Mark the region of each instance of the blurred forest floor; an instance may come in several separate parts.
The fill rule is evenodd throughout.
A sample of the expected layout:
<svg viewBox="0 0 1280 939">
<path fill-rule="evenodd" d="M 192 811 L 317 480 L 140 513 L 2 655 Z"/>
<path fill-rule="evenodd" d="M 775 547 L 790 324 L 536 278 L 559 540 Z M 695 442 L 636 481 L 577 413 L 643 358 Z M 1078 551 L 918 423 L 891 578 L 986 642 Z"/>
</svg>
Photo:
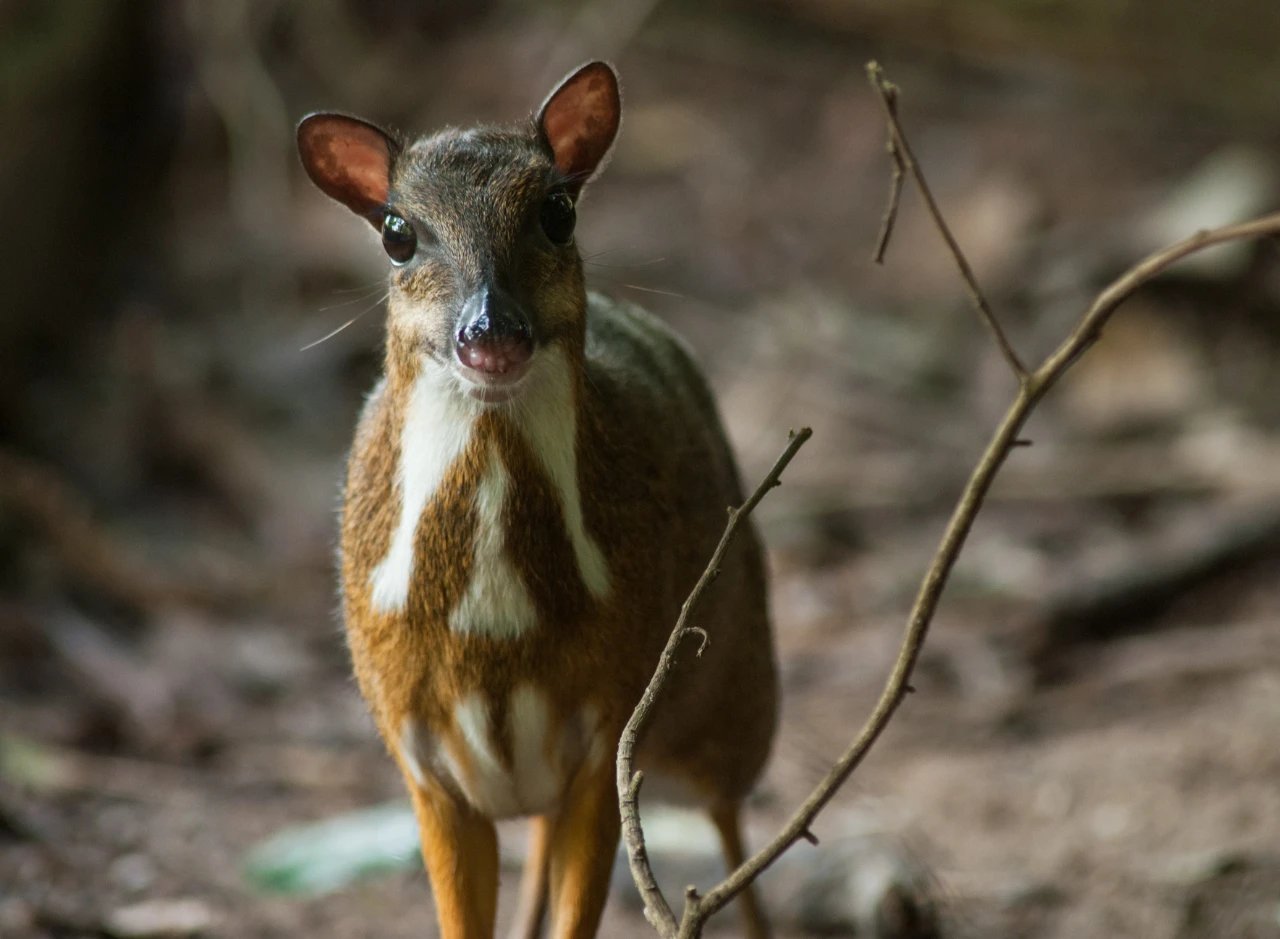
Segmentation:
<svg viewBox="0 0 1280 939">
<path fill-rule="evenodd" d="M 792 426 L 811 425 L 816 434 L 758 514 L 770 550 L 785 701 L 776 753 L 753 809 L 755 835 L 784 818 L 861 724 L 892 664 L 906 611 L 953 500 L 1014 388 L 917 200 L 910 194 L 883 269 L 868 261 L 888 185 L 885 130 L 863 66 L 874 54 L 902 89 L 902 118 L 947 217 L 1019 351 L 1032 360 L 1052 348 L 1100 287 L 1146 252 L 1207 226 L 1273 210 L 1280 201 L 1280 113 L 1223 85 L 1121 81 L 1095 61 L 1125 59 L 1125 45 L 1080 58 L 1005 55 L 983 68 L 917 21 L 844 20 L 820 2 L 709 8 L 603 1 L 582 6 L 289 2 L 44 4 L 1 0 L 5 141 L 0 144 L 0 212 L 10 225 L 0 260 L 11 288 L 0 330 L 0 936 L 423 936 L 435 929 L 425 875 L 394 872 L 318 898 L 263 894 L 242 873 L 249 847 L 288 826 L 399 798 L 402 790 L 353 686 L 334 610 L 334 506 L 353 418 L 378 369 L 385 260 L 364 225 L 307 187 L 292 152 L 292 123 L 311 108 L 343 109 L 419 132 L 447 123 L 521 118 L 571 65 L 598 54 L 617 61 L 627 97 L 621 144 L 584 206 L 579 236 L 594 287 L 645 303 L 688 335 L 711 373 L 748 481 L 764 473 Z M 1033 419 L 978 523 L 948 589 L 910 698 L 870 760 L 814 829 L 823 841 L 870 838 L 915 872 L 946 937 L 1280 937 L 1280 249 L 1267 243 L 1216 251 L 1142 291 Z M 804 890 L 773 905 L 784 936 L 858 924 Z M 613 902 L 602 935 L 651 935 L 633 904 Z M 510 914 L 515 873 L 508 873 L 499 920 Z"/>
</svg>

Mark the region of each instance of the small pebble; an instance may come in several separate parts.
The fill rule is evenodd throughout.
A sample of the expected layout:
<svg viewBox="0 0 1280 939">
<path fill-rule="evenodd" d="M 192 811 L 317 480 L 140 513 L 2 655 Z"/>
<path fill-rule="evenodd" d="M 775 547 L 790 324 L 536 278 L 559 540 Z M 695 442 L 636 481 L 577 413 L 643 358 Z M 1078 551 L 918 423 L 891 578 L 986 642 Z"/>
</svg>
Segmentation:
<svg viewBox="0 0 1280 939">
<path fill-rule="evenodd" d="M 17 897 L 0 899 L 0 934 L 6 935 L 16 935 L 35 929 L 35 915 L 29 904 Z"/>
<path fill-rule="evenodd" d="M 154 864 L 148 856 L 140 853 L 129 853 L 119 857 L 110 865 L 109 874 L 112 881 L 121 887 L 132 892 L 142 891 L 154 883 L 157 871 Z"/>
<path fill-rule="evenodd" d="M 103 925 L 104 932 L 119 939 L 146 939 L 154 937 L 195 935 L 209 928 L 214 922 L 214 912 L 202 901 L 192 898 L 178 898 L 146 901 L 118 908 L 108 915 Z"/>
<path fill-rule="evenodd" d="M 1121 835 L 1129 828 L 1130 820 L 1130 813 L 1127 807 L 1119 804 L 1104 804 L 1095 809 L 1090 818 L 1090 828 L 1097 837 L 1105 839 L 1115 838 Z"/>
</svg>

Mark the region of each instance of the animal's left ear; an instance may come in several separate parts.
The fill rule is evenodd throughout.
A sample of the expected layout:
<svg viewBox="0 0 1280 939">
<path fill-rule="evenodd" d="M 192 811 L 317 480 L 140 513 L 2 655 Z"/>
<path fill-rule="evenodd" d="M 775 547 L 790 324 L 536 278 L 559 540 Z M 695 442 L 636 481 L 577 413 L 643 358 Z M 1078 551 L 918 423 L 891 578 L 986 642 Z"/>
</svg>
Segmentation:
<svg viewBox="0 0 1280 939">
<path fill-rule="evenodd" d="M 567 77 L 553 90 L 539 110 L 536 120 L 541 139 L 549 149 L 557 167 L 568 180 L 571 190 L 575 196 L 600 167 L 612 146 L 620 124 L 621 104 L 617 77 L 612 67 L 605 62 L 595 61 L 582 66 Z"/>
</svg>

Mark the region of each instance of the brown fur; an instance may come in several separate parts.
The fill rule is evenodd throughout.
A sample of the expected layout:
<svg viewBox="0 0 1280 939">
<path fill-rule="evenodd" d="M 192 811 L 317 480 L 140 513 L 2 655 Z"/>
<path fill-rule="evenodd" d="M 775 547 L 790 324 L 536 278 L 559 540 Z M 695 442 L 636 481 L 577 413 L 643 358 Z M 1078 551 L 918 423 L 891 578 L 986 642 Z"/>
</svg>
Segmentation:
<svg viewBox="0 0 1280 939">
<path fill-rule="evenodd" d="M 586 294 L 577 248 L 554 249 L 537 240 L 537 211 L 548 191 L 564 183 L 535 129 L 495 130 L 439 133 L 395 152 L 388 204 L 419 229 L 419 257 L 393 274 L 385 376 L 363 411 L 351 453 L 342 520 L 342 572 L 345 620 L 356 676 L 391 752 L 401 761 L 422 825 L 423 845 L 445 938 L 491 936 L 497 885 L 493 827 L 450 782 L 427 768 L 424 783 L 415 782 L 399 748 L 407 717 L 449 748 L 460 744 L 453 708 L 466 694 L 483 693 L 502 761 L 513 761 L 505 711 L 514 689 L 530 682 L 547 697 L 553 728 L 575 720 L 591 704 L 608 754 L 599 766 L 586 759 L 591 728 L 583 727 L 575 769 L 557 809 L 542 822 L 553 934 L 584 939 L 596 930 L 619 832 L 612 757 L 621 730 L 650 676 L 676 616 L 723 530 L 726 507 L 743 501 L 737 475 L 709 390 L 689 354 L 647 314 Z M 607 558 L 611 589 L 602 601 L 591 594 L 581 576 L 555 487 L 516 424 L 519 407 L 491 407 L 477 420 L 469 443 L 429 501 L 416 527 L 414 572 L 405 609 L 389 614 L 373 608 L 370 581 L 399 521 L 398 461 L 406 403 L 425 356 L 444 362 L 451 355 L 456 312 L 475 285 L 488 279 L 518 298 L 530 316 L 540 355 L 557 346 L 570 363 L 577 432 L 578 482 L 585 525 Z M 776 682 L 762 556 L 755 532 L 747 528 L 731 548 L 697 618 L 711 642 L 699 660 L 689 644 L 640 747 L 639 766 L 680 778 L 712 812 L 730 854 L 740 854 L 738 810 L 766 761 L 775 724 Z M 537 608 L 537 627 L 511 639 L 455 632 L 448 618 L 469 584 L 477 526 L 476 491 L 495 450 L 511 478 L 503 515 L 506 550 Z M 747 904 L 752 935 L 765 934 L 753 900 Z"/>
</svg>

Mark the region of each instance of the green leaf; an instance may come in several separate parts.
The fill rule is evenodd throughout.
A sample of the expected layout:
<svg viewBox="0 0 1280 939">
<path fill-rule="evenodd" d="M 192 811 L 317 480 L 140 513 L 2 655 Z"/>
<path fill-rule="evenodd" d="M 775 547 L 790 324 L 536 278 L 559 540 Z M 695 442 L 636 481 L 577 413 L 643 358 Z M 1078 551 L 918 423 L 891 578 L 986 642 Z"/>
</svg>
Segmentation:
<svg viewBox="0 0 1280 939">
<path fill-rule="evenodd" d="M 397 802 L 351 812 L 316 823 L 285 829 L 251 849 L 246 859 L 245 875 L 253 886 L 272 892 L 317 894 L 336 890 L 359 878 L 375 873 L 421 868 L 418 831 L 412 810 L 408 805 Z"/>
<path fill-rule="evenodd" d="M 72 776 L 72 771 L 65 753 L 55 748 L 13 735 L 1 735 L 0 740 L 0 778 L 38 790 L 58 789 L 67 786 Z"/>
</svg>

